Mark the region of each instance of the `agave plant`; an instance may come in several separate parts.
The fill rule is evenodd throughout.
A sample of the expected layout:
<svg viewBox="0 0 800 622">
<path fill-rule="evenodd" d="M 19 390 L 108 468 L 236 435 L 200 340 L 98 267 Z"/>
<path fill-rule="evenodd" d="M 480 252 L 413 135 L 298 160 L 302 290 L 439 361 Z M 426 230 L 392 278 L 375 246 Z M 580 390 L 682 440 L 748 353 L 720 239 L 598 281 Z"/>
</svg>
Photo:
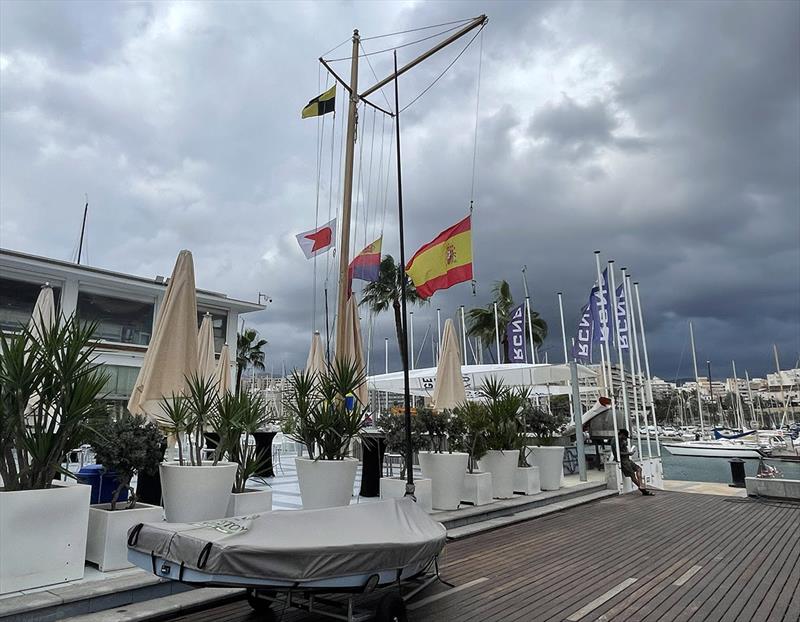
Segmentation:
<svg viewBox="0 0 800 622">
<path fill-rule="evenodd" d="M 350 361 L 337 359 L 320 373 L 294 371 L 288 381 L 289 387 L 284 401 L 287 417 L 284 423 L 285 433 L 292 439 L 305 445 L 312 459 L 333 460 L 342 460 L 348 457 L 350 444 L 353 439 L 360 436 L 367 423 L 364 416 L 364 405 L 355 397 L 356 391 L 366 380 L 363 370 L 356 364 Z"/>
<path fill-rule="evenodd" d="M 53 325 L 37 333 L 23 326 L 14 334 L 0 333 L 0 474 L 6 492 L 49 488 L 57 473 L 72 476 L 62 465 L 67 452 L 88 439 L 88 427 L 107 417 L 107 411 L 100 398 L 109 377 L 95 361 L 95 344 L 93 337 L 96 325 L 79 323 L 74 317 L 57 318 Z"/>
<path fill-rule="evenodd" d="M 529 393 L 527 389 L 519 388 L 511 388 L 505 385 L 501 379 L 490 377 L 483 383 L 478 392 L 480 396 L 484 400 L 487 411 L 486 446 L 487 450 L 513 450 L 518 448 L 523 426 L 522 414 L 529 400 Z"/>
</svg>

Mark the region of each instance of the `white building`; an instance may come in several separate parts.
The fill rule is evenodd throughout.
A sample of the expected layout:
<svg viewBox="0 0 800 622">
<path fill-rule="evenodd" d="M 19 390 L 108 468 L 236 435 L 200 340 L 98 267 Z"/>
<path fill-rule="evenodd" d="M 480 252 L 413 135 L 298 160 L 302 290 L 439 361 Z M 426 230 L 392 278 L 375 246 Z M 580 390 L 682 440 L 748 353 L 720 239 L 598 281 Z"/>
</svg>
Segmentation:
<svg viewBox="0 0 800 622">
<path fill-rule="evenodd" d="M 145 278 L 4 249 L 0 249 L 0 329 L 12 332 L 28 322 L 41 286 L 48 282 L 53 289 L 57 308 L 67 317 L 75 314 L 80 320 L 97 322 L 98 360 L 112 376 L 106 387 L 109 400 L 119 405 L 127 403 L 153 331 L 155 319 L 166 289 L 164 277 Z M 232 350 L 232 374 L 235 366 L 236 336 L 239 315 L 265 309 L 262 305 L 228 298 L 225 294 L 197 289 L 198 325 L 206 311 L 212 315 L 216 349 L 218 353 L 226 341 Z"/>
</svg>

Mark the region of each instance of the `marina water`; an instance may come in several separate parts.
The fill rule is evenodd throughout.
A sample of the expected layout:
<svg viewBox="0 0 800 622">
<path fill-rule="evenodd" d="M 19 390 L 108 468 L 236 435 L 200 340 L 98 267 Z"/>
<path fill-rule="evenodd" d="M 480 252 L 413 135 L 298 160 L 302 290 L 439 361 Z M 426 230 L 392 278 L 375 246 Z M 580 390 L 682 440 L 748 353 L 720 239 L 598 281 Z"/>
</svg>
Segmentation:
<svg viewBox="0 0 800 622">
<path fill-rule="evenodd" d="M 713 458 L 686 456 L 673 456 L 662 446 L 662 459 L 664 478 L 674 480 L 725 483 L 731 483 L 731 472 L 729 458 Z M 788 479 L 800 479 L 800 463 L 783 461 L 766 458 L 764 462 L 769 465 L 777 468 L 781 473 L 780 477 Z M 746 476 L 756 476 L 759 460 L 755 459 L 744 459 Z"/>
</svg>

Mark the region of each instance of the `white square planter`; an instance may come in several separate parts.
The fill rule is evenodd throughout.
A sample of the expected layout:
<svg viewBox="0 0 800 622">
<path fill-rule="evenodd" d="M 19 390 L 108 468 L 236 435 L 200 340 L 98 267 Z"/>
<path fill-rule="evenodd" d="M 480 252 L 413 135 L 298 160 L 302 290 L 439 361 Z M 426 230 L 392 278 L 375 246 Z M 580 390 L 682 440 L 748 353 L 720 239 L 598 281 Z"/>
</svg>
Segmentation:
<svg viewBox="0 0 800 622">
<path fill-rule="evenodd" d="M 473 474 L 465 473 L 464 480 L 462 498 L 463 502 L 470 503 L 477 506 L 489 504 L 493 501 L 492 482 L 492 477 L 491 473 L 475 472 Z"/>
<path fill-rule="evenodd" d="M 124 508 L 125 502 L 120 502 L 116 511 L 110 511 L 110 503 L 92 505 L 89 509 L 88 535 L 86 546 L 86 560 L 97 564 L 100 571 L 104 572 L 126 568 L 132 566 L 127 559 L 127 535 L 130 528 L 139 523 L 158 522 L 163 521 L 163 507 L 138 502 L 134 509 L 119 509 Z"/>
<path fill-rule="evenodd" d="M 428 513 L 432 512 L 432 480 L 428 478 L 414 479 L 415 489 L 415 495 L 417 499 L 417 504 Z M 381 499 L 392 498 L 402 498 L 405 494 L 406 481 L 398 478 L 380 478 L 380 495 Z"/>
<path fill-rule="evenodd" d="M 533 495 L 541 493 L 539 472 L 539 468 L 535 466 L 531 467 L 517 467 L 514 476 L 514 492 L 525 495 Z"/>
<path fill-rule="evenodd" d="M 227 517 L 242 516 L 256 514 L 272 511 L 272 489 L 265 490 L 247 490 L 242 493 L 231 493 L 227 513 Z"/>
<path fill-rule="evenodd" d="M 39 587 L 83 578 L 91 487 L 87 485 L 78 484 L 70 485 L 55 482 L 51 489 L 10 492 L 0 491 L 0 594 Z"/>
</svg>

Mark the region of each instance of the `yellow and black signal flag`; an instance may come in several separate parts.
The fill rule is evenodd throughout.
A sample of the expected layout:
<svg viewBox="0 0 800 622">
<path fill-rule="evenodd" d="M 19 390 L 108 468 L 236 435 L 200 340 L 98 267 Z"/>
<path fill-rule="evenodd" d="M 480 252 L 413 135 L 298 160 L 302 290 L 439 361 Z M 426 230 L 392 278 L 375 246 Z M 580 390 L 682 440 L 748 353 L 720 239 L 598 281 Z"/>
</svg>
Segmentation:
<svg viewBox="0 0 800 622">
<path fill-rule="evenodd" d="M 306 118 L 324 115 L 335 111 L 336 89 L 336 83 L 330 89 L 317 97 L 309 101 L 306 107 L 304 107 L 301 114 L 302 118 Z"/>
</svg>

